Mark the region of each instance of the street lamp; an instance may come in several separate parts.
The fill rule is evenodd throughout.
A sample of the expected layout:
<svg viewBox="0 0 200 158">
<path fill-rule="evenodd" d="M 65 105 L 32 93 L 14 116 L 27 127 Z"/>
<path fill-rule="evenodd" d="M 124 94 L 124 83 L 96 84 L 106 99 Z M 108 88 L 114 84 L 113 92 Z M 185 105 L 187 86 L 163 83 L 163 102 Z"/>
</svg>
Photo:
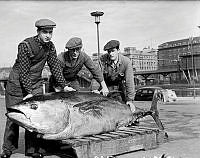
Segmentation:
<svg viewBox="0 0 200 158">
<path fill-rule="evenodd" d="M 101 68 L 100 59 L 100 53 L 99 40 L 99 30 L 100 16 L 104 16 L 102 15 L 105 13 L 97 11 L 96 12 L 92 12 L 91 15 L 92 16 L 96 17 L 95 18 L 95 22 L 97 25 L 97 37 L 98 51 L 98 61 L 100 65 Z"/>
</svg>

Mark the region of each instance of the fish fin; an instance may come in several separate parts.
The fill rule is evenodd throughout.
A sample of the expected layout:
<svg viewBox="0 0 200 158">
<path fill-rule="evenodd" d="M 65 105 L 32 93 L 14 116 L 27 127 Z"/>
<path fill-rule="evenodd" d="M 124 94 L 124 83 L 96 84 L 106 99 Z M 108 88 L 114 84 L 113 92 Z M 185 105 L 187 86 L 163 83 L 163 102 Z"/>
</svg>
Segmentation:
<svg viewBox="0 0 200 158">
<path fill-rule="evenodd" d="M 137 108 L 137 109 L 141 110 L 137 113 L 137 117 L 136 120 L 135 122 L 133 122 L 134 125 L 135 123 L 138 124 L 137 122 L 136 121 L 137 121 L 141 118 L 142 118 L 148 115 L 152 116 L 152 117 L 154 120 L 156 124 L 160 130 L 164 130 L 164 127 L 160 119 L 159 118 L 159 114 L 157 106 L 158 100 L 160 100 L 160 97 L 161 93 L 160 93 L 156 90 L 155 90 L 152 101 L 151 106 L 149 111 L 145 111 L 141 109 Z"/>
<path fill-rule="evenodd" d="M 155 113 L 152 113 L 151 115 L 154 120 L 155 121 L 157 125 L 160 130 L 164 130 L 164 127 L 160 119 L 159 120 L 159 115 Z"/>
<path fill-rule="evenodd" d="M 156 89 L 153 96 L 152 103 L 150 109 L 151 113 L 150 114 L 153 118 L 157 125 L 160 130 L 164 130 L 164 127 L 160 119 L 159 118 L 159 114 L 157 106 L 158 100 L 160 99 L 160 95 L 161 95 Z"/>
<path fill-rule="evenodd" d="M 99 104 L 103 104 L 101 103 L 107 101 L 107 97 L 106 99 L 104 98 L 105 99 L 93 100 L 87 101 L 79 103 L 74 105 L 73 107 L 77 107 L 79 108 L 79 112 L 83 114 L 87 114 L 85 113 L 89 114 L 89 113 L 93 115 L 95 117 L 102 117 L 102 111 L 103 107 Z"/>
<path fill-rule="evenodd" d="M 153 96 L 152 103 L 150 109 L 150 111 L 154 111 L 158 112 L 157 104 L 158 102 L 160 93 L 156 90 L 155 91 Z"/>
<path fill-rule="evenodd" d="M 58 140 L 65 139 L 61 136 L 63 135 L 59 133 L 60 134 L 44 134 L 42 137 L 43 139 L 48 140 Z"/>
<path fill-rule="evenodd" d="M 69 119 L 68 126 L 61 132 L 60 133 L 52 134 L 43 134 L 42 137 L 43 139 L 50 140 L 61 140 L 69 138 L 73 135 L 73 132 L 70 117 Z"/>
<path fill-rule="evenodd" d="M 43 139 L 50 140 L 61 140 L 66 139 L 71 137 L 72 133 L 71 126 L 68 127 L 63 131 L 59 133 L 53 134 L 43 134 L 42 137 Z"/>
</svg>

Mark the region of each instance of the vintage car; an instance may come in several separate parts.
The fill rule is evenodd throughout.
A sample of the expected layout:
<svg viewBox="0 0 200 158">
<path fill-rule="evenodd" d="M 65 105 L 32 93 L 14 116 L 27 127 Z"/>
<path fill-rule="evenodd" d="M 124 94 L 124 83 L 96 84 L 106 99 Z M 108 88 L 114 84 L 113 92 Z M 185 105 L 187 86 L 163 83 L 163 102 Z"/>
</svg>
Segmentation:
<svg viewBox="0 0 200 158">
<path fill-rule="evenodd" d="M 152 101 L 153 96 L 156 89 L 159 93 L 160 91 L 161 96 L 160 97 L 160 101 L 165 102 L 172 102 L 177 100 L 177 97 L 175 91 L 168 89 L 164 89 L 160 87 L 156 87 L 150 86 L 152 87 L 143 87 L 136 90 L 135 99 L 135 101 Z"/>
</svg>

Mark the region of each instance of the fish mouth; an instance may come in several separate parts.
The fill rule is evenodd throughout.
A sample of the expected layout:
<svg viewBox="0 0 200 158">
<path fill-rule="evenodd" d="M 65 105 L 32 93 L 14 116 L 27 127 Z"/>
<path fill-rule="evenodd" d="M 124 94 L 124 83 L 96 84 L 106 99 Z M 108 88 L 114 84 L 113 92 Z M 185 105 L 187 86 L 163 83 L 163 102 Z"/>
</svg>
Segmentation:
<svg viewBox="0 0 200 158">
<path fill-rule="evenodd" d="M 19 125 L 20 126 L 25 128 L 31 132 L 35 131 L 36 133 L 37 131 L 38 130 L 30 125 L 22 123 L 24 122 L 19 121 L 15 118 L 11 117 L 13 116 L 10 117 L 10 115 L 16 114 L 20 114 L 24 115 L 27 120 L 30 120 L 28 122 L 32 123 L 31 122 L 30 118 L 29 118 L 21 111 L 17 109 L 13 108 L 7 108 L 7 113 L 5 115 L 11 120 L 15 123 Z"/>
<path fill-rule="evenodd" d="M 17 109 L 13 108 L 7 108 L 8 113 L 7 111 L 6 116 L 9 117 L 8 114 L 11 113 L 21 113 L 22 114 L 28 119 L 26 115 L 21 111 Z"/>
</svg>

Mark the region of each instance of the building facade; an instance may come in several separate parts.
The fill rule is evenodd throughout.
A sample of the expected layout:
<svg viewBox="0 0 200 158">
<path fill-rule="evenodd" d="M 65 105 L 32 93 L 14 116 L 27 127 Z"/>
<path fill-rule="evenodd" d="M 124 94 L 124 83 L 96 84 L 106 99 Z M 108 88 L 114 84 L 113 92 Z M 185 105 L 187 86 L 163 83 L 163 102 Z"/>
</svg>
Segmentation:
<svg viewBox="0 0 200 158">
<path fill-rule="evenodd" d="M 200 76 L 200 37 L 192 37 L 190 38 L 167 42 L 162 44 L 158 46 L 158 70 L 174 71 L 174 73 L 171 73 L 167 75 L 167 77 L 170 81 L 170 83 L 186 83 L 199 82 Z"/>
<path fill-rule="evenodd" d="M 122 53 L 123 55 L 128 57 L 132 62 L 133 70 L 135 73 L 136 74 L 138 72 L 146 72 L 153 71 L 157 70 L 157 50 L 155 49 L 145 48 L 141 51 L 142 50 L 138 50 L 134 47 L 127 47 L 125 48 L 124 49 L 124 53 Z M 151 75 L 148 79 L 143 77 L 144 76 L 138 75 L 134 75 L 135 80 L 135 84 L 138 85 L 142 85 L 147 84 L 147 81 L 150 84 L 154 84 L 155 79 L 156 75 Z"/>
<path fill-rule="evenodd" d="M 141 52 L 140 50 L 136 50 L 136 48 L 134 47 L 127 47 L 123 49 L 125 50 L 124 51 L 123 55 L 127 56 L 130 60 L 131 59 L 133 67 L 135 70 L 136 71 L 150 71 L 157 70 L 157 51 L 156 49 L 144 48 Z"/>
</svg>

